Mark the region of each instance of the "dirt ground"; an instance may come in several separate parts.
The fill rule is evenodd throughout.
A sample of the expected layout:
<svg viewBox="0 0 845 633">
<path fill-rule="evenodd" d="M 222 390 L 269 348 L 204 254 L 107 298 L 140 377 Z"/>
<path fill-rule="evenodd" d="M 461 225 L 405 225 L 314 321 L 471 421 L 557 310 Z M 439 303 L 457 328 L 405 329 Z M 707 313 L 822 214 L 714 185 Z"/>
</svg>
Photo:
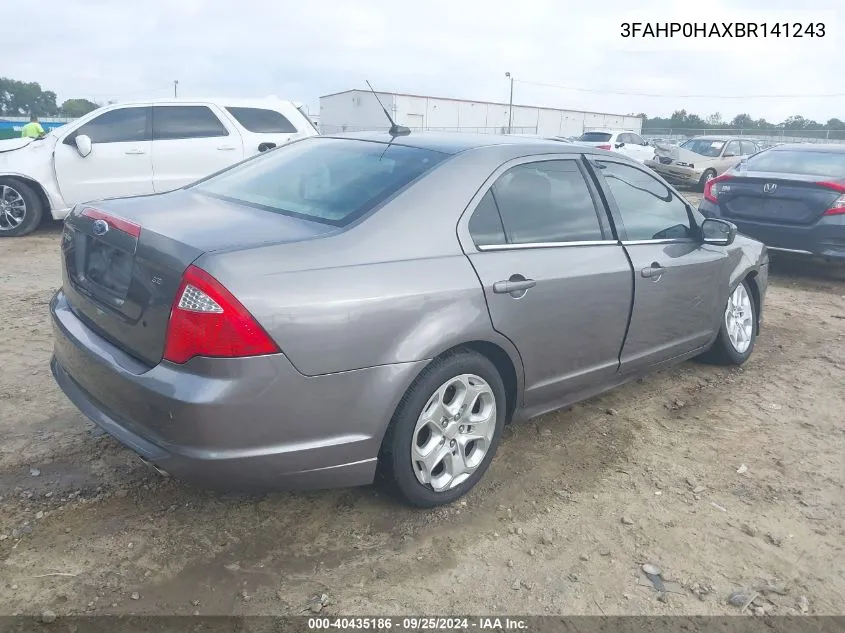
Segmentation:
<svg viewBox="0 0 845 633">
<path fill-rule="evenodd" d="M 821 267 L 773 260 L 764 329 L 751 360 L 742 368 L 727 369 L 689 362 L 583 403 L 570 410 L 509 428 L 485 480 L 464 500 L 436 511 L 416 511 L 398 505 L 373 488 L 249 496 L 211 494 L 156 476 L 127 451 L 84 419 L 54 385 L 48 366 L 52 346 L 46 303 L 60 283 L 58 252 L 59 226 L 47 226 L 27 238 L 0 240 L 0 613 L 189 614 L 299 614 L 314 596 L 328 595 L 323 614 L 739 614 L 726 598 L 737 590 L 757 599 L 743 612 L 845 614 L 845 422 L 845 275 Z M 660 597 L 639 570 L 643 562 L 660 566 L 669 591 Z"/>
</svg>

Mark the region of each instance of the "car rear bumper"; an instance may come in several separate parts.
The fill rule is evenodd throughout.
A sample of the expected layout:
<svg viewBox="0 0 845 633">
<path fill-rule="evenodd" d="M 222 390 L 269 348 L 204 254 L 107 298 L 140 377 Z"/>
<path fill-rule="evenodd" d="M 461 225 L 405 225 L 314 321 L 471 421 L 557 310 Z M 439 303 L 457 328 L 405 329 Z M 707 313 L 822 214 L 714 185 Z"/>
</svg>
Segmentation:
<svg viewBox="0 0 845 633">
<path fill-rule="evenodd" d="M 373 482 L 381 439 L 399 399 L 425 362 L 382 366 L 311 377 L 298 373 L 283 354 L 239 359 L 196 358 L 181 366 L 164 361 L 149 369 L 95 333 L 75 316 L 61 290 L 50 305 L 55 343 L 51 369 L 59 386 L 84 415 L 156 468 L 186 481 L 221 489 L 273 489 L 354 486 Z"/>
<path fill-rule="evenodd" d="M 735 224 L 740 232 L 766 244 L 767 248 L 775 253 L 782 252 L 827 259 L 845 260 L 845 214 L 841 215 L 826 216 L 811 225 L 789 225 L 748 220 L 722 216 L 719 206 L 702 199 L 698 210 L 706 217 L 724 218 Z"/>
<path fill-rule="evenodd" d="M 660 163 L 659 160 L 648 160 L 644 163 L 671 184 L 688 186 L 697 185 L 701 178 L 703 172 L 693 169 Z"/>
</svg>

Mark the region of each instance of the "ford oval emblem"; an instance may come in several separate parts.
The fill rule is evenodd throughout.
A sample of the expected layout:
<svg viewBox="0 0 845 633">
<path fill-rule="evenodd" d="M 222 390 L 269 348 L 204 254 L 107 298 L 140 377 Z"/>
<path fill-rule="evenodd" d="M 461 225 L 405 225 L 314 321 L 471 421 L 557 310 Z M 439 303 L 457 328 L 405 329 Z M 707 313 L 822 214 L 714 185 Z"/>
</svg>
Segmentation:
<svg viewBox="0 0 845 633">
<path fill-rule="evenodd" d="M 108 224 L 105 220 L 99 219 L 93 223 L 93 231 L 95 235 L 100 236 L 104 235 L 108 232 L 109 228 Z"/>
</svg>

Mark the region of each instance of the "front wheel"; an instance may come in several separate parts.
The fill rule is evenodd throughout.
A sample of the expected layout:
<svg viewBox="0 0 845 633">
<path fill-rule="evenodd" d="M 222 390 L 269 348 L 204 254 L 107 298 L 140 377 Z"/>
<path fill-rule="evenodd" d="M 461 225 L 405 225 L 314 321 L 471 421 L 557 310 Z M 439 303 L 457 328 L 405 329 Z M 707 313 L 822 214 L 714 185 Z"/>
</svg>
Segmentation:
<svg viewBox="0 0 845 633">
<path fill-rule="evenodd" d="M 16 237 L 25 235 L 33 231 L 40 223 L 43 211 L 43 205 L 35 191 L 29 186 L 15 179 L 9 178 L 0 178 L 0 237 Z"/>
<path fill-rule="evenodd" d="M 707 169 L 702 175 L 699 182 L 699 190 L 703 191 L 707 184 L 707 183 L 716 178 L 716 171 L 712 169 Z"/>
<path fill-rule="evenodd" d="M 704 356 L 705 360 L 727 365 L 741 365 L 749 358 L 753 350 L 756 338 L 756 315 L 755 308 L 747 281 L 744 280 L 738 284 L 729 297 L 722 319 L 720 331 L 712 347 Z"/>
<path fill-rule="evenodd" d="M 504 424 L 506 412 L 504 384 L 496 368 L 487 358 L 469 350 L 459 350 L 435 361 L 422 372 L 398 406 L 383 443 L 379 466 L 403 499 L 411 505 L 428 508 L 452 502 L 466 493 L 480 480 L 495 454 Z"/>
</svg>

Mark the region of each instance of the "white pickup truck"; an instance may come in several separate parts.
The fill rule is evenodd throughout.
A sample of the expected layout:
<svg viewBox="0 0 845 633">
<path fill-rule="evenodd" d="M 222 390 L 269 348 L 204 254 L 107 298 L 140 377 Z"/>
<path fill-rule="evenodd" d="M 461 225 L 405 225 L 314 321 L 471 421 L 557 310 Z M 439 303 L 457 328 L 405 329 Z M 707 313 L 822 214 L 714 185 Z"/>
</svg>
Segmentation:
<svg viewBox="0 0 845 633">
<path fill-rule="evenodd" d="M 0 237 L 22 236 L 35 229 L 47 212 L 55 219 L 63 219 L 74 205 L 93 200 L 149 194 L 176 189 L 258 153 L 298 138 L 317 135 L 316 127 L 295 103 L 282 100 L 185 100 L 171 99 L 104 106 L 38 139 L 23 138 L 0 141 Z"/>
</svg>

